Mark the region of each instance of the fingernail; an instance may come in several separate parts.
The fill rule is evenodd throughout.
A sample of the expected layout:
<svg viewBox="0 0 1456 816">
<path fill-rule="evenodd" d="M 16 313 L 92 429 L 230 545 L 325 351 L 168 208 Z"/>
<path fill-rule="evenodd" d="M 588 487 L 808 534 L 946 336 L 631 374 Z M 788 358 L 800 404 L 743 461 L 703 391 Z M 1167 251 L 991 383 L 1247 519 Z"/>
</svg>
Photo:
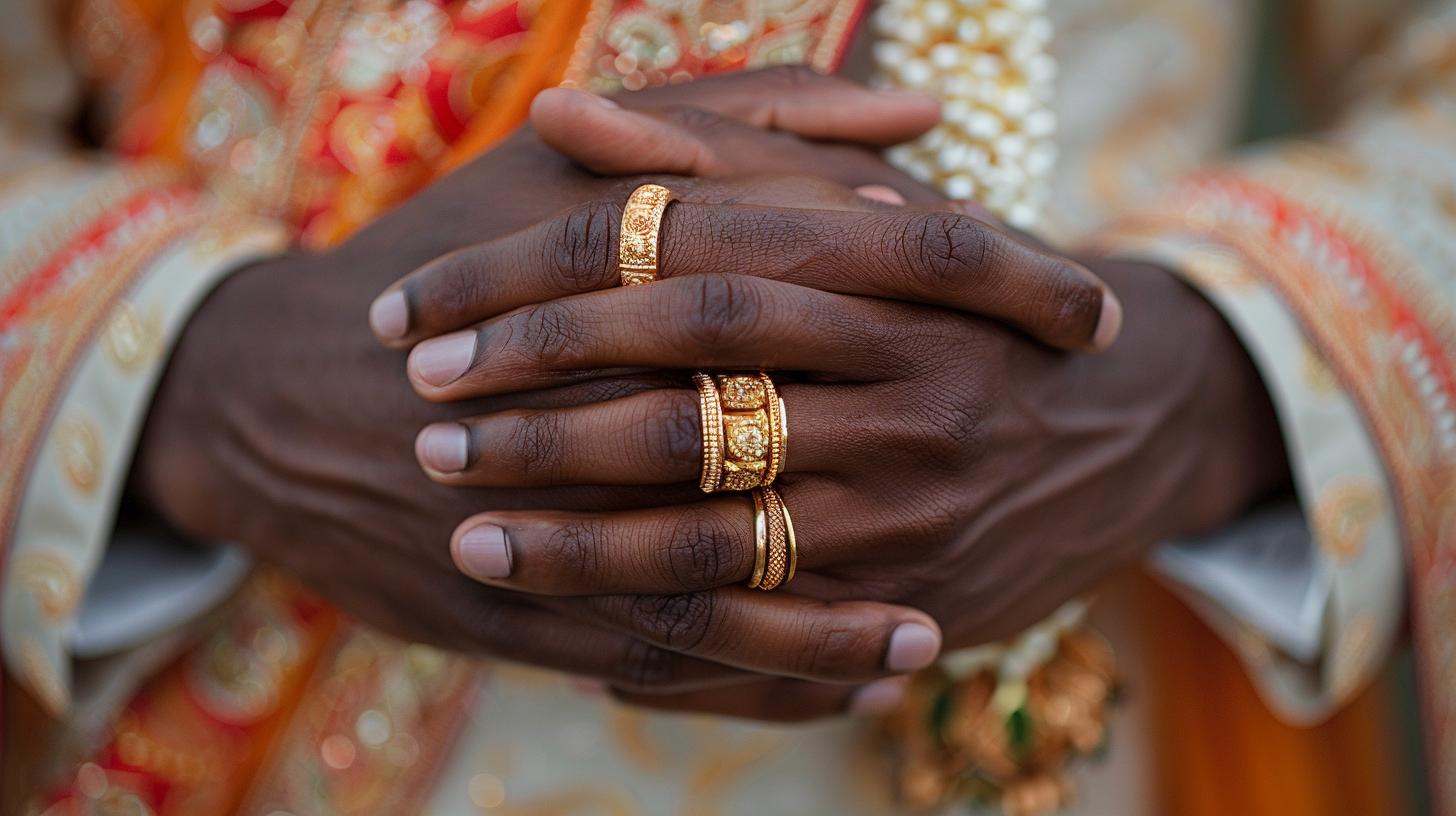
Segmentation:
<svg viewBox="0 0 1456 816">
<path fill-rule="evenodd" d="M 872 200 L 894 205 L 905 205 L 906 199 L 900 192 L 889 186 L 876 184 L 870 184 L 855 188 L 855 192 L 862 197 Z"/>
<path fill-rule="evenodd" d="M 475 331 L 463 331 L 422 342 L 411 352 L 409 364 L 418 378 L 433 386 L 444 386 L 459 378 L 469 367 L 475 355 L 476 337 Z"/>
<path fill-rule="evenodd" d="M 866 685 L 857 690 L 850 699 L 849 713 L 860 716 L 867 716 L 883 714 L 893 710 L 904 700 L 908 686 L 909 678 L 901 676 L 882 679 Z"/>
<path fill-rule="evenodd" d="M 1110 346 L 1119 335 L 1123 318 L 1123 311 L 1119 300 L 1111 290 L 1107 289 L 1104 294 L 1102 308 L 1098 323 L 1094 332 L 1093 345 L 1096 350 L 1103 350 Z"/>
<path fill-rule="evenodd" d="M 442 473 L 455 473 L 465 469 L 468 458 L 468 430 L 458 423 L 441 423 L 425 427 L 417 437 L 415 449 L 418 461 L 427 468 Z"/>
<path fill-rule="evenodd" d="M 369 313 L 370 324 L 376 335 L 383 338 L 396 339 L 404 336 L 408 328 L 408 313 L 405 295 L 399 291 L 391 291 L 377 298 L 371 305 Z"/>
<path fill-rule="evenodd" d="M 474 577 L 495 579 L 509 577 L 512 568 L 510 548 L 505 532 L 501 527 L 491 524 L 480 524 L 462 534 L 458 546 L 458 556 L 461 569 Z"/>
<path fill-rule="evenodd" d="M 925 625 L 917 623 L 905 623 L 900 625 L 892 632 L 885 664 L 889 671 L 900 673 L 912 672 L 927 667 L 933 663 L 938 655 L 941 643 L 939 634 Z"/>
<path fill-rule="evenodd" d="M 594 97 L 602 107 L 609 109 L 619 109 L 620 105 L 610 98 L 605 96 L 594 95 Z"/>
</svg>

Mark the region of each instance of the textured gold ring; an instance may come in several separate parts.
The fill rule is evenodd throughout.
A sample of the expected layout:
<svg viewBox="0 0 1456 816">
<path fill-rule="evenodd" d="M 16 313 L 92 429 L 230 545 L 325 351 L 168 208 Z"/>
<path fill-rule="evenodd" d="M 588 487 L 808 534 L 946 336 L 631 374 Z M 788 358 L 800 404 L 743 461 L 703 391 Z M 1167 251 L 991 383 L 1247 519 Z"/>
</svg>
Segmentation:
<svg viewBox="0 0 1456 816">
<path fill-rule="evenodd" d="M 749 490 L 770 485 L 783 470 L 787 452 L 786 408 L 770 377 L 762 372 L 752 375 L 720 375 L 713 377 L 700 373 L 694 377 L 699 391 L 702 422 L 704 459 L 700 487 L 705 492 Z M 709 395 L 715 391 L 716 399 L 710 400 Z"/>
<path fill-rule="evenodd" d="M 703 461 L 699 487 L 706 493 L 715 492 L 721 479 L 723 467 L 723 419 L 717 386 L 710 374 L 698 373 L 693 376 L 699 395 L 702 436 Z"/>
<path fill-rule="evenodd" d="M 769 591 L 787 583 L 793 579 L 797 566 L 797 551 L 795 535 L 787 507 L 779 493 L 770 487 L 755 488 L 751 493 L 755 510 L 755 570 L 748 587 Z"/>
<path fill-rule="evenodd" d="M 622 286 L 638 285 L 653 282 L 657 276 L 661 224 L 667 205 L 676 198 L 669 189 L 661 185 L 649 183 L 637 187 L 629 197 L 624 208 L 620 229 L 619 248 L 619 273 Z"/>
</svg>

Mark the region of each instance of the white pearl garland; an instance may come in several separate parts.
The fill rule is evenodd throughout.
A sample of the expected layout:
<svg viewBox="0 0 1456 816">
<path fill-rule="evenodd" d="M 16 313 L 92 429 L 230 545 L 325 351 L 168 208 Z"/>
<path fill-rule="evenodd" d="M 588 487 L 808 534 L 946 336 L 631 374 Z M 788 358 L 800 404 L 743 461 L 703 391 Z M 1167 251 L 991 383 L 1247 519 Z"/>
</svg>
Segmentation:
<svg viewBox="0 0 1456 816">
<path fill-rule="evenodd" d="M 1047 52 L 1053 30 L 1045 11 L 1045 0 L 883 0 L 873 18 L 879 38 L 874 47 L 879 85 L 925 92 L 942 100 L 943 121 L 917 141 L 890 149 L 889 160 L 917 180 L 936 185 L 953 199 L 975 199 L 1016 227 L 1029 228 L 1036 223 L 1048 195 L 1048 180 L 1056 162 L 1055 115 L 1050 107 L 1056 64 Z"/>
</svg>

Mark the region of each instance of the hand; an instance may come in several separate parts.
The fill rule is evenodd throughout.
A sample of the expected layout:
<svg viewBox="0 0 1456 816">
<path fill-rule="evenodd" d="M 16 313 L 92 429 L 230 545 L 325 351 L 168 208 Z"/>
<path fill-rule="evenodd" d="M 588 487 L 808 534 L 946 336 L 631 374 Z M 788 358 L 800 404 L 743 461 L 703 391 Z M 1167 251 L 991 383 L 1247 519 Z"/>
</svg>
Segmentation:
<svg viewBox="0 0 1456 816">
<path fill-rule="evenodd" d="M 338 249 L 321 255 L 293 255 L 237 272 L 198 311 L 181 339 L 157 394 L 137 456 L 133 491 L 174 524 L 197 537 L 241 541 L 264 559 L 279 564 L 361 619 L 402 637 L 596 677 L 638 688 L 690 688 L 742 678 L 740 673 L 575 621 L 517 593 L 483 589 L 458 575 L 444 545 L 453 522 L 480 508 L 645 506 L 656 492 L 629 489 L 453 490 L 432 485 L 418 473 L 410 448 L 417 428 L 454 412 L 424 403 L 411 394 L 397 355 L 376 346 L 363 323 L 369 299 L 403 270 L 472 242 L 510 232 L 620 184 L 584 173 L 525 132 L 427 190 Z M 826 161 L 819 146 L 745 129 L 734 136 L 772 149 L 739 151 L 853 184 L 881 182 L 909 191 L 916 187 L 863 150 L 839 149 Z M 784 99 L 828 93 L 912 132 L 934 120 L 923 100 L 906 103 L 879 96 L 854 99 L 843 82 L 812 86 L 777 71 L 763 78 L 760 99 Z M 644 376 L 474 404 L 477 411 L 591 402 L 652 387 L 661 376 Z M 721 87 L 741 96 L 744 81 L 697 84 L 695 102 L 713 108 Z M 924 616 L 874 605 L 887 623 Z M 752 172 L 772 171 L 762 162 L 742 168 Z M 683 129 L 694 133 L 693 114 L 685 114 Z"/>
<path fill-rule="evenodd" d="M 1154 267 L 1089 259 L 1129 305 L 1124 338 L 1101 356 L 1061 355 L 987 322 L 943 310 L 851 297 L 739 275 L 672 277 L 644 286 L 564 297 L 484 323 L 459 378 L 442 384 L 419 365 L 431 355 L 429 340 L 416 350 L 410 377 L 432 399 L 508 393 L 585 371 L 632 367 L 779 370 L 794 438 L 780 489 L 796 520 L 802 577 L 785 591 L 758 594 L 739 587 L 752 570 L 754 545 L 747 502 L 741 495 L 625 512 L 516 511 L 478 513 L 457 529 L 452 546 L 462 570 L 493 586 L 557 596 L 583 596 L 599 622 L 690 654 L 731 663 L 745 636 L 732 623 L 758 606 L 766 616 L 790 594 L 831 602 L 853 597 L 912 604 L 937 618 L 948 646 L 967 646 L 1015 634 L 1161 539 L 1218 524 L 1287 478 L 1271 408 L 1240 345 L 1210 306 L 1167 273 Z M 696 396 L 682 385 L 567 409 L 507 411 L 429 427 L 421 436 L 418 453 L 433 479 L 451 485 L 633 484 L 688 485 L 697 479 L 701 456 Z M 791 681 L 768 681 L 706 693 L 630 698 L 637 703 L 745 716 L 797 718 L 841 710 L 847 691 Z M 760 671 L 804 677 L 797 661 L 810 660 L 823 640 L 810 638 Z M 671 615 L 641 619 L 630 608 L 661 603 Z"/>
</svg>

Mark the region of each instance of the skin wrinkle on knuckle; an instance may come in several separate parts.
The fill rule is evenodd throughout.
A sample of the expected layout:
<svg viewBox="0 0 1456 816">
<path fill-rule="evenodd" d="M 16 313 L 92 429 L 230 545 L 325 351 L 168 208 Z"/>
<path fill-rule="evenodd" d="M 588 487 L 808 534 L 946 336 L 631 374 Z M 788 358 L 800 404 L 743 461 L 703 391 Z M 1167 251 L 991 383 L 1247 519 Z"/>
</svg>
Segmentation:
<svg viewBox="0 0 1456 816">
<path fill-rule="evenodd" d="M 727 118 L 707 109 L 690 105 L 683 104 L 670 106 L 666 112 L 672 120 L 686 129 L 697 132 L 710 132 L 721 129 L 725 129 L 731 122 Z"/>
<path fill-rule="evenodd" d="M 601 573 L 601 560 L 606 539 L 605 525 L 598 519 L 580 519 L 564 523 L 551 532 L 541 550 L 543 556 L 541 574 L 550 577 L 552 585 L 574 589 L 591 587 L 593 582 Z"/>
<path fill-rule="evenodd" d="M 1049 268 L 1044 276 L 1053 282 L 1045 289 L 1046 293 L 1040 315 L 1044 321 L 1043 326 L 1050 328 L 1066 327 L 1067 335 L 1079 340 L 1086 340 L 1092 337 L 1101 316 L 1103 295 L 1101 287 L 1059 259 L 1050 259 L 1045 263 Z"/>
<path fill-rule="evenodd" d="M 928 213 L 903 221 L 898 237 L 904 252 L 910 252 L 909 266 L 914 278 L 930 295 L 940 297 L 964 292 L 970 287 L 989 283 L 993 270 L 994 240 L 987 228 L 969 217 L 951 213 Z"/>
<path fill-rule="evenodd" d="M 501 440 L 501 446 L 497 454 L 501 460 L 500 465 L 503 470 L 520 475 L 529 481 L 537 478 L 550 479 L 559 475 L 562 464 L 562 439 L 564 431 L 559 414 L 547 411 L 522 413 L 516 416 Z"/>
<path fill-rule="evenodd" d="M 717 599 L 712 591 L 662 595 L 634 596 L 628 603 L 628 624 L 635 631 L 667 648 L 680 652 L 695 652 L 703 646 L 712 630 L 716 612 Z"/>
<path fill-rule="evenodd" d="M 587 326 L 574 315 L 571 307 L 553 301 L 532 306 L 520 313 L 514 321 L 520 328 L 511 333 L 510 344 L 535 370 L 556 371 L 576 368 L 576 360 L 581 348 L 586 344 Z"/>
<path fill-rule="evenodd" d="M 715 587 L 731 576 L 730 571 L 736 566 L 725 554 L 726 543 L 733 539 L 726 519 L 709 509 L 695 506 L 673 521 L 666 533 L 666 563 L 671 579 L 676 586 L 691 589 Z"/>
<path fill-rule="evenodd" d="M 643 438 L 640 443 L 631 445 L 628 454 L 639 458 L 656 467 L 661 467 L 661 463 L 697 465 L 702 460 L 702 447 L 699 406 L 696 400 L 685 392 L 680 396 L 675 394 L 649 415 L 639 426 L 642 430 Z"/>
<path fill-rule="evenodd" d="M 557 291 L 578 292 L 602 289 L 616 280 L 616 257 L 615 236 L 621 204 L 607 201 L 594 201 L 574 208 L 562 219 L 554 233 L 548 229 L 544 236 L 544 265 Z"/>
<path fill-rule="evenodd" d="M 798 668 L 799 674 L 824 678 L 845 679 L 862 676 L 868 667 L 878 666 L 884 647 L 879 633 L 862 628 L 835 625 L 817 626 L 806 622 L 804 631 L 814 632 L 808 646 L 801 653 L 802 661 Z"/>
<path fill-rule="evenodd" d="M 684 279 L 684 287 L 680 291 L 681 307 L 673 309 L 683 338 L 692 348 L 709 354 L 719 352 L 730 345 L 748 345 L 761 326 L 763 300 L 755 279 L 739 276 L 706 274 Z"/>
<path fill-rule="evenodd" d="M 440 322 L 451 322 L 454 316 L 472 314 L 478 305 L 489 300 L 489 288 L 484 271 L 489 262 L 474 251 L 454 254 L 443 260 L 418 283 L 406 282 L 403 288 L 412 320 L 418 319 L 433 324 Z"/>
<path fill-rule="evenodd" d="M 623 684 L 630 688 L 649 690 L 657 689 L 668 684 L 673 680 L 677 657 L 674 653 L 638 639 L 630 638 L 618 664 L 617 674 Z"/>
</svg>

